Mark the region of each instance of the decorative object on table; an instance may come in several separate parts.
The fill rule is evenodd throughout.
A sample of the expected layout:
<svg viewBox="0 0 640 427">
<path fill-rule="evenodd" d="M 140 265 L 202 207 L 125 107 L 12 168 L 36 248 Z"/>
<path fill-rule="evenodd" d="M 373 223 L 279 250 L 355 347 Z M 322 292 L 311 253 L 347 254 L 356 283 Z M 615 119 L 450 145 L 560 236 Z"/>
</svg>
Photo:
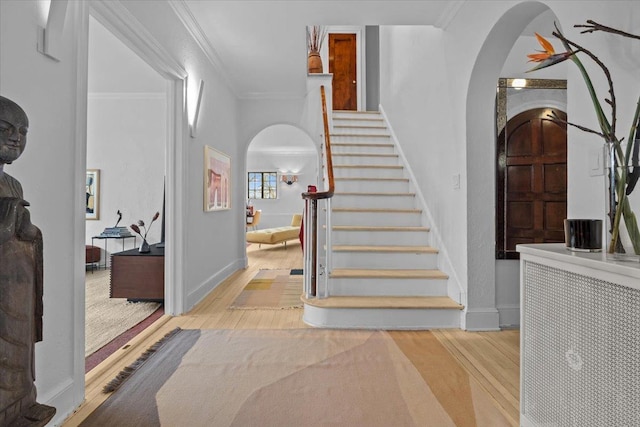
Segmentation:
<svg viewBox="0 0 640 427">
<path fill-rule="evenodd" d="M 143 220 L 138 220 L 137 224 L 133 224 L 129 227 L 135 232 L 142 238 L 142 242 L 139 249 L 139 252 L 144 253 L 150 252 L 150 248 L 148 243 L 146 239 L 148 232 L 153 224 L 158 218 L 160 214 L 157 211 L 152 218 L 152 219 L 148 226 L 146 226 Z"/>
<path fill-rule="evenodd" d="M 100 169 L 90 169 L 86 171 L 86 220 L 99 220 L 99 204 L 100 196 L 99 192 L 100 188 Z"/>
<path fill-rule="evenodd" d="M 307 26 L 306 38 L 308 53 L 308 73 L 312 74 L 315 73 L 323 73 L 323 67 L 320 52 L 323 42 L 327 32 L 326 28 L 316 25 L 312 26 Z"/>
<path fill-rule="evenodd" d="M 604 139 L 607 156 L 608 220 L 608 235 L 607 252 L 615 259 L 640 260 L 640 232 L 629 196 L 631 195 L 640 176 L 640 161 L 639 157 L 640 137 L 638 130 L 640 123 L 640 98 L 637 104 L 626 143 L 616 135 L 617 108 L 613 82 L 609 70 L 599 58 L 584 47 L 566 38 L 557 27 L 552 34 L 563 42 L 566 52 L 556 53 L 551 43 L 536 33 L 536 37 L 544 50 L 528 56 L 532 62 L 540 63 L 530 71 L 541 69 L 571 59 L 579 69 L 589 92 L 599 123 L 599 131 L 588 127 L 564 121 L 555 116 L 550 116 L 552 120 L 565 123 L 586 132 L 598 135 Z M 589 75 L 577 54 L 584 54 L 600 67 L 608 83 L 609 97 L 604 100 L 611 110 L 609 118 L 605 113 Z M 586 24 L 574 26 L 585 29 L 581 33 L 605 32 L 633 39 L 640 39 L 640 36 L 628 33 L 588 20 Z"/>
<path fill-rule="evenodd" d="M 0 95 L 0 279 L 0 376 L 2 385 L 0 389 L 0 425 L 5 426 L 27 426 L 38 427 L 46 425 L 56 412 L 54 407 L 36 402 L 37 392 L 35 382 L 35 343 L 43 340 L 43 240 L 41 230 L 30 222 L 29 202 L 25 201 L 21 183 L 4 171 L 5 165 L 13 163 L 20 157 L 26 146 L 29 121 L 25 111 L 16 103 Z"/>
<path fill-rule="evenodd" d="M 114 227 L 106 227 L 100 235 L 100 236 L 105 237 L 118 237 L 131 236 L 131 233 L 127 227 L 117 227 L 122 218 L 122 214 L 120 210 L 117 210 L 118 219 Z"/>
<path fill-rule="evenodd" d="M 207 212 L 221 210 L 227 210 L 231 208 L 231 162 L 229 156 L 208 146 L 204 146 L 204 210 Z"/>
<path fill-rule="evenodd" d="M 602 249 L 602 225 L 603 221 L 598 219 L 564 219 L 565 244 L 567 248 L 574 251 L 595 252 L 600 252 Z"/>
</svg>

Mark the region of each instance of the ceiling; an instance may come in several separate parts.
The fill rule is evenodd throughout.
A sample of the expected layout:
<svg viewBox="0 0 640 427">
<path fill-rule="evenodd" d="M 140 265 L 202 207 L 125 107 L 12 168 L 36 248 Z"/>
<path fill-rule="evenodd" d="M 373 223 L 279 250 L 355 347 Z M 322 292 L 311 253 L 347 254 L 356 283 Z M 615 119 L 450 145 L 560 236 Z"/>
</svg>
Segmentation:
<svg viewBox="0 0 640 427">
<path fill-rule="evenodd" d="M 407 0 L 387 1 L 353 0 L 330 1 L 316 0 L 230 0 L 173 0 L 172 5 L 193 33 L 203 41 L 209 57 L 237 95 L 242 98 L 261 98 L 272 97 L 283 98 L 302 97 L 306 91 L 306 25 L 354 26 L 375 25 L 431 25 L 444 28 L 464 1 L 421 1 Z"/>
</svg>

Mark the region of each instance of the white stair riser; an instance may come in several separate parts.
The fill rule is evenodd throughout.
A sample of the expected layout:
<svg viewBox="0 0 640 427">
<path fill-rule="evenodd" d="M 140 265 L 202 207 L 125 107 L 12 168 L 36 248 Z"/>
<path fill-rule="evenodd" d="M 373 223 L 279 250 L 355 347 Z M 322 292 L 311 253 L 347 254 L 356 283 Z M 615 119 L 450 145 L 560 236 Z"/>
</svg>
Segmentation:
<svg viewBox="0 0 640 427">
<path fill-rule="evenodd" d="M 433 269 L 437 268 L 437 254 L 429 253 L 391 253 L 387 252 L 383 253 L 369 252 L 347 252 L 343 251 L 337 252 L 333 251 L 332 268 L 370 269 Z"/>
<path fill-rule="evenodd" d="M 384 212 L 334 212 L 332 214 L 332 225 L 349 225 L 372 226 L 421 226 L 421 215 L 418 213 L 406 213 Z"/>
<path fill-rule="evenodd" d="M 408 181 L 401 180 L 395 181 L 382 181 L 374 180 L 370 181 L 364 180 L 337 180 L 335 183 L 335 191 L 340 192 L 409 192 L 409 185 Z"/>
<path fill-rule="evenodd" d="M 387 128 L 371 127 L 364 127 L 360 126 L 356 127 L 355 126 L 343 127 L 335 127 L 336 123 L 334 123 L 334 129 L 333 133 L 339 135 L 345 134 L 352 135 L 389 135 L 389 131 Z"/>
<path fill-rule="evenodd" d="M 386 144 L 380 144 L 368 145 L 353 143 L 342 145 L 336 144 L 332 142 L 332 154 L 347 153 L 372 154 L 394 154 L 394 147 Z"/>
<path fill-rule="evenodd" d="M 418 231 L 414 232 L 410 231 L 338 231 L 334 230 L 332 234 L 332 243 L 335 245 L 422 245 L 428 245 L 429 241 L 429 233 L 426 231 Z"/>
<path fill-rule="evenodd" d="M 383 121 L 377 120 L 353 120 L 333 119 L 333 133 L 346 133 L 351 131 L 355 129 L 362 129 L 367 131 L 367 133 L 380 133 L 389 134 L 389 128 L 386 127 Z"/>
<path fill-rule="evenodd" d="M 374 136 L 360 135 L 360 136 L 348 134 L 341 133 L 331 134 L 331 143 L 341 143 L 364 144 L 387 144 L 391 143 L 390 136 Z"/>
<path fill-rule="evenodd" d="M 360 112 L 338 111 L 333 111 L 332 119 L 337 120 L 342 118 L 361 119 L 365 118 L 370 119 L 370 118 L 379 119 L 383 118 L 379 112 Z"/>
<path fill-rule="evenodd" d="M 351 156 L 342 156 L 337 153 L 334 153 L 333 158 L 333 166 L 344 165 L 398 165 L 399 161 L 397 156 L 369 156 L 365 155 Z"/>
<path fill-rule="evenodd" d="M 345 167 L 343 168 L 334 166 L 333 170 L 334 174 L 334 177 L 345 178 L 404 178 L 404 168 L 357 168 Z"/>
<path fill-rule="evenodd" d="M 377 195 L 373 196 L 357 195 L 334 195 L 332 202 L 332 206 L 338 208 L 344 207 L 355 208 L 387 208 L 391 207 L 401 209 L 408 209 L 415 208 L 415 197 L 412 195 L 401 195 L 387 196 Z"/>
<path fill-rule="evenodd" d="M 400 297 L 415 296 L 447 296 L 447 285 L 446 280 L 440 279 L 376 279 L 354 278 L 330 278 L 329 283 L 329 295 L 334 296 L 396 296 Z"/>
<path fill-rule="evenodd" d="M 336 328 L 387 329 L 400 329 L 423 330 L 442 328 L 460 328 L 460 310 L 444 309 L 330 309 L 305 305 L 304 310 L 303 321 L 309 325 L 316 327 Z"/>
</svg>

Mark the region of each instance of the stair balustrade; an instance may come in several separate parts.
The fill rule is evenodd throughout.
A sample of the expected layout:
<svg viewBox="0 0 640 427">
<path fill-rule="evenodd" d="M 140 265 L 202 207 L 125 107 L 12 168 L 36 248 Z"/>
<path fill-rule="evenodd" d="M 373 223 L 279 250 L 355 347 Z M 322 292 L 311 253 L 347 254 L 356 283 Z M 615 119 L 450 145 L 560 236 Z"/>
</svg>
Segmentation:
<svg viewBox="0 0 640 427">
<path fill-rule="evenodd" d="M 328 298 L 328 290 L 326 276 L 329 270 L 330 262 L 328 250 L 325 265 L 318 269 L 318 248 L 319 244 L 318 231 L 318 201 L 326 201 L 326 247 L 330 248 L 330 201 L 334 193 L 334 180 L 330 136 L 325 87 L 320 86 L 324 135 L 324 152 L 326 165 L 328 186 L 327 191 L 317 192 L 311 187 L 301 196 L 305 201 L 303 250 L 304 256 L 304 292 L 306 298 Z M 318 275 L 324 275 L 323 289 L 318 289 Z"/>
</svg>

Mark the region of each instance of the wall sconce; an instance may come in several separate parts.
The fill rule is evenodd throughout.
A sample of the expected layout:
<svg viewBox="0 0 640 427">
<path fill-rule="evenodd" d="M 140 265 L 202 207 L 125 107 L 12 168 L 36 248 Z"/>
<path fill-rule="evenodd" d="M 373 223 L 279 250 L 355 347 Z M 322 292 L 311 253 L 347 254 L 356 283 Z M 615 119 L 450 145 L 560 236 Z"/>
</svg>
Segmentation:
<svg viewBox="0 0 640 427">
<path fill-rule="evenodd" d="M 201 102 L 203 94 L 204 81 L 201 79 L 197 88 L 197 92 L 190 88 L 188 77 L 187 79 L 187 85 L 188 89 L 187 96 L 187 110 L 190 132 L 190 136 L 194 139 L 197 135 L 197 126 L 200 110 Z"/>
<path fill-rule="evenodd" d="M 291 185 L 298 180 L 298 176 L 294 174 L 291 174 L 287 175 L 283 174 L 281 178 L 282 181 L 288 185 Z"/>
<path fill-rule="evenodd" d="M 46 22 L 44 27 L 38 25 L 37 44 L 37 50 L 41 53 L 59 62 L 61 41 L 67 9 L 68 0 L 51 0 L 49 6 L 48 12 L 46 12 Z"/>
</svg>

